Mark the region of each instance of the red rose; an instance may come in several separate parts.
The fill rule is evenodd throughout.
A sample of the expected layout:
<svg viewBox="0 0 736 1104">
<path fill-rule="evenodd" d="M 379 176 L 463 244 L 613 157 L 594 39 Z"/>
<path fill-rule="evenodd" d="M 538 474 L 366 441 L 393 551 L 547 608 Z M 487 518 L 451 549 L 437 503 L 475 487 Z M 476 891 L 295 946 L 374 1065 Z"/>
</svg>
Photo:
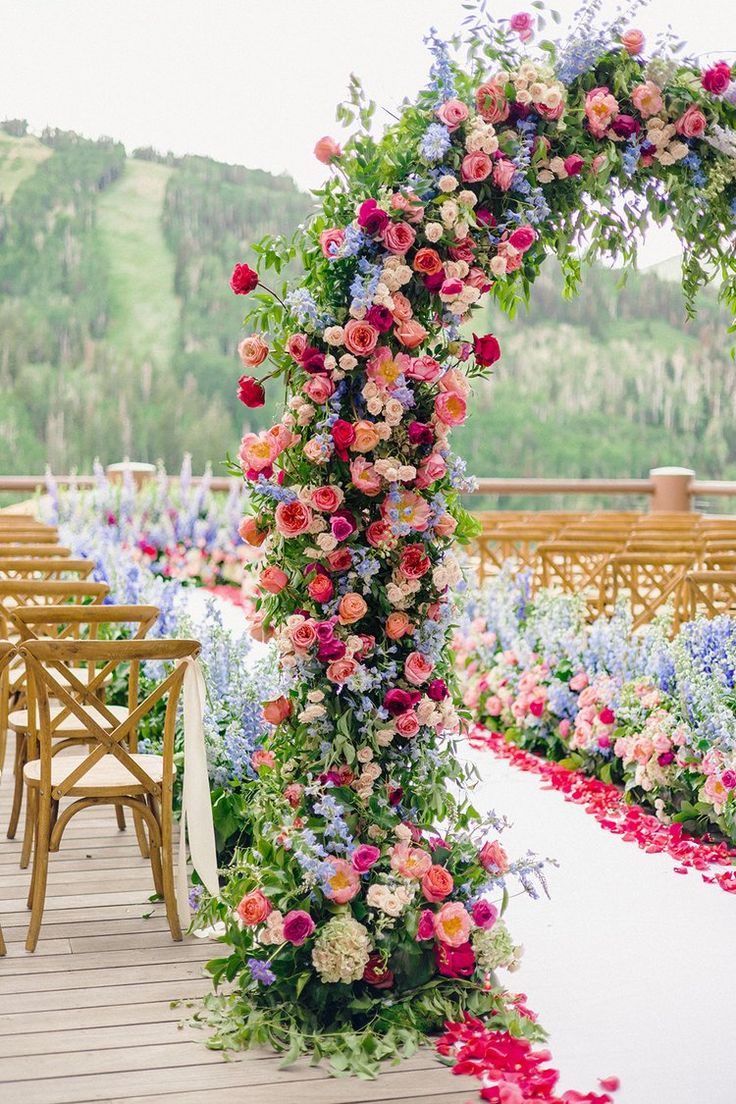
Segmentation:
<svg viewBox="0 0 736 1104">
<path fill-rule="evenodd" d="M 338 419 L 331 428 L 331 433 L 336 450 L 340 459 L 347 460 L 347 449 L 355 440 L 355 428 L 351 423 L 343 419 Z"/>
<path fill-rule="evenodd" d="M 401 554 L 399 569 L 406 579 L 419 579 L 430 569 L 430 561 L 425 551 L 425 546 L 421 544 L 413 544 L 405 547 Z"/>
<path fill-rule="evenodd" d="M 615 721 L 615 713 L 609 708 L 604 708 L 599 714 L 599 719 L 602 725 L 612 725 Z"/>
<path fill-rule="evenodd" d="M 230 287 L 235 294 L 244 295 L 249 294 L 257 287 L 259 280 L 258 274 L 246 264 L 236 264 L 233 270 L 230 282 Z"/>
<path fill-rule="evenodd" d="M 264 405 L 265 401 L 265 392 L 263 387 L 256 379 L 244 375 L 240 378 L 238 396 L 241 402 L 249 408 L 256 408 Z"/>
<path fill-rule="evenodd" d="M 533 244 L 537 238 L 537 234 L 533 227 L 529 225 L 524 225 L 516 228 L 509 236 L 509 244 L 515 249 L 523 253 L 527 251 Z"/>
<path fill-rule="evenodd" d="M 479 337 L 473 333 L 473 350 L 476 362 L 482 366 L 487 367 L 491 366 L 499 360 L 501 355 L 499 342 L 492 333 Z"/>
<path fill-rule="evenodd" d="M 451 977 L 471 977 L 475 969 L 475 957 L 470 941 L 453 948 L 446 944 L 437 942 L 434 947 L 435 962 L 439 973 L 444 976 Z"/>
<path fill-rule="evenodd" d="M 731 67 L 726 61 L 719 61 L 716 65 L 703 72 L 701 82 L 703 88 L 714 95 L 722 95 L 728 88 L 731 81 Z"/>
<path fill-rule="evenodd" d="M 379 952 L 372 952 L 366 965 L 363 975 L 363 980 L 376 989 L 381 990 L 387 989 L 392 987 L 394 983 L 394 973 L 389 969 L 382 956 Z"/>
</svg>

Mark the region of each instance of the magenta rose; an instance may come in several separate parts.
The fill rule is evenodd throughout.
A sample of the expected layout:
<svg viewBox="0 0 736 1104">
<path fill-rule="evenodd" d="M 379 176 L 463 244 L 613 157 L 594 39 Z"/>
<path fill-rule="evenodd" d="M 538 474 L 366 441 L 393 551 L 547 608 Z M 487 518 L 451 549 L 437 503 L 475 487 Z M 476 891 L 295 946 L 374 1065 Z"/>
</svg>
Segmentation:
<svg viewBox="0 0 736 1104">
<path fill-rule="evenodd" d="M 325 370 L 324 364 L 325 358 L 325 354 L 317 348 L 310 346 L 306 346 L 300 359 L 300 363 L 303 369 L 310 374 L 323 373 Z"/>
<path fill-rule="evenodd" d="M 417 942 L 433 938 L 434 934 L 434 913 L 429 909 L 423 909 L 420 916 L 416 938 Z"/>
<path fill-rule="evenodd" d="M 611 128 L 619 137 L 628 138 L 639 133 L 641 129 L 641 125 L 638 120 L 632 116 L 624 114 L 620 114 L 612 121 Z"/>
<path fill-rule="evenodd" d="M 731 67 L 726 61 L 719 61 L 716 65 L 704 71 L 701 80 L 702 87 L 707 91 L 714 95 L 722 95 L 728 88 L 731 82 Z"/>
<path fill-rule="evenodd" d="M 438 678 L 430 681 L 427 688 L 427 694 L 430 699 L 436 702 L 444 700 L 449 696 L 449 691 L 443 679 Z"/>
<path fill-rule="evenodd" d="M 368 199 L 362 203 L 359 209 L 357 220 L 359 225 L 365 232 L 368 236 L 374 236 L 378 234 L 382 234 L 389 221 L 389 217 L 386 211 L 378 207 L 376 199 Z"/>
<path fill-rule="evenodd" d="M 347 460 L 347 449 L 355 440 L 355 428 L 351 423 L 343 419 L 338 419 L 333 425 L 331 429 L 331 433 L 337 454 L 343 460 Z"/>
<path fill-rule="evenodd" d="M 359 873 L 365 873 L 377 862 L 380 857 L 380 849 L 373 845 L 361 844 L 356 847 L 351 857 L 351 861 L 354 869 Z"/>
<path fill-rule="evenodd" d="M 531 14 L 526 12 L 520 12 L 511 16 L 509 22 L 510 28 L 518 34 L 522 42 L 526 42 L 533 36 L 533 18 Z"/>
<path fill-rule="evenodd" d="M 317 658 L 320 662 L 329 663 L 344 658 L 347 649 L 344 643 L 337 638 L 332 638 L 328 640 L 320 643 L 317 652 Z"/>
<path fill-rule="evenodd" d="M 309 914 L 302 910 L 291 910 L 285 915 L 283 923 L 283 935 L 285 940 L 296 946 L 301 946 L 311 936 L 315 929 L 315 923 Z"/>
<path fill-rule="evenodd" d="M 434 431 L 430 425 L 416 421 L 412 421 L 408 427 L 408 435 L 410 443 L 416 446 L 423 445 L 431 446 L 434 442 Z"/>
<path fill-rule="evenodd" d="M 387 307 L 383 306 L 373 305 L 366 313 L 365 320 L 376 329 L 380 333 L 386 333 L 391 329 L 394 323 L 393 315 Z"/>
<path fill-rule="evenodd" d="M 339 541 L 345 540 L 355 532 L 357 528 L 356 520 L 353 514 L 344 508 L 335 511 L 330 519 L 330 525 L 333 536 Z"/>
<path fill-rule="evenodd" d="M 491 173 L 493 166 L 490 157 L 484 151 L 475 151 L 467 153 L 463 159 L 461 169 L 462 179 L 467 182 L 479 182 L 487 178 Z"/>
<path fill-rule="evenodd" d="M 419 701 L 422 695 L 417 691 L 406 691 L 399 688 L 395 688 L 388 691 L 385 696 L 383 704 L 391 716 L 396 717 L 412 709 Z"/>
<path fill-rule="evenodd" d="M 472 912 L 473 920 L 477 927 L 484 929 L 490 929 L 495 923 L 498 917 L 498 911 L 496 907 L 484 900 L 478 900 L 472 907 Z"/>
<path fill-rule="evenodd" d="M 439 973 L 444 976 L 451 977 L 471 977 L 475 969 L 475 956 L 471 944 L 467 942 L 457 947 L 453 947 L 447 944 L 437 942 L 434 947 L 435 962 Z"/>
<path fill-rule="evenodd" d="M 571 154 L 565 159 L 564 164 L 565 171 L 569 178 L 580 174 L 585 164 L 584 159 L 580 154 Z"/>
</svg>

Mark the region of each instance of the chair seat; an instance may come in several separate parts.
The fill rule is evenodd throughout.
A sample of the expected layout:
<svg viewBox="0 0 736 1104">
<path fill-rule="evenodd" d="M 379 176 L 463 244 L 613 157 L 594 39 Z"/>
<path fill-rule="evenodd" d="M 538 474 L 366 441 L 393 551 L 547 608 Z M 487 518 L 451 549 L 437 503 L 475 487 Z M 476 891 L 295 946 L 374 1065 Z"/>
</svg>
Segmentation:
<svg viewBox="0 0 736 1104">
<path fill-rule="evenodd" d="M 71 713 L 62 720 L 54 731 L 52 736 L 59 737 L 78 736 L 84 738 L 90 738 L 89 732 L 75 715 Z M 11 712 L 8 719 L 8 726 L 18 732 L 28 732 L 28 709 L 19 709 Z M 116 726 L 126 719 L 129 711 L 123 706 L 106 706 L 110 713 L 115 717 Z M 112 727 L 104 723 L 104 719 L 98 711 L 84 705 L 84 709 L 103 730 Z M 51 705 L 50 714 L 52 721 L 66 708 L 62 704 Z"/>
<path fill-rule="evenodd" d="M 105 797 L 146 794 L 146 789 L 131 771 L 113 755 L 107 754 L 89 769 L 68 792 L 68 796 L 83 796 L 89 794 Z M 57 755 L 51 762 L 51 787 L 59 786 L 87 756 Z M 163 758 L 157 755 L 135 754 L 130 757 L 142 767 L 153 782 L 160 783 L 163 777 Z M 29 786 L 36 787 L 40 786 L 41 760 L 32 760 L 24 766 L 24 779 Z"/>
</svg>

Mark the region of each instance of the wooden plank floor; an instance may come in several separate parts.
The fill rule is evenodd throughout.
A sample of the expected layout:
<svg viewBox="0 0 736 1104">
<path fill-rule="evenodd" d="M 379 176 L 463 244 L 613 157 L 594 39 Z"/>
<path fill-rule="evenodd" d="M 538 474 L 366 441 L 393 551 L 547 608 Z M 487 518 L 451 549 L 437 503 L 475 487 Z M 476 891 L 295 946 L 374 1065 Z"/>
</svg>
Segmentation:
<svg viewBox="0 0 736 1104">
<path fill-rule="evenodd" d="M 47 905 L 37 952 L 31 956 L 23 950 L 29 914 L 26 905 L 29 873 L 18 869 L 20 840 L 6 840 L 12 778 L 10 768 L 0 784 L 0 917 L 9 953 L 0 963 L 0 1100 L 5 1104 L 79 1104 L 92 1101 L 113 1104 L 199 1104 L 216 1097 L 219 1104 L 273 1104 L 275 1087 L 281 1104 L 356 1104 L 379 1101 L 406 1104 L 462 1104 L 476 1098 L 477 1081 L 456 1078 L 436 1062 L 430 1049 L 385 1071 L 376 1081 L 336 1080 L 302 1061 L 287 1070 L 278 1070 L 278 1058 L 263 1050 L 226 1058 L 204 1046 L 205 1032 L 182 1025 L 192 1006 L 169 1007 L 172 1000 L 194 1002 L 211 988 L 201 965 L 217 953 L 216 945 L 189 936 L 179 945 L 171 940 L 161 905 L 148 902 L 153 890 L 148 863 L 139 856 L 133 830 L 118 831 L 113 810 L 84 811 L 68 826 L 59 853 L 51 856 Z"/>
</svg>

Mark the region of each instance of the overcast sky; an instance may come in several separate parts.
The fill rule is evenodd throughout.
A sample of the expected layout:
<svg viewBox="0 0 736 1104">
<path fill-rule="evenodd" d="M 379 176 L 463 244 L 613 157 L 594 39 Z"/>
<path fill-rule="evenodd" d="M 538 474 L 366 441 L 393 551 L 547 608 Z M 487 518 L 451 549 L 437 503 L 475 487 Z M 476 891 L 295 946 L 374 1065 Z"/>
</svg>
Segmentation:
<svg viewBox="0 0 736 1104">
<path fill-rule="evenodd" d="M 0 68 L 0 117 L 26 117 L 35 131 L 49 124 L 95 137 L 106 134 L 123 141 L 129 149 L 142 144 L 179 153 L 197 153 L 293 176 L 303 188 L 318 185 L 324 171 L 311 155 L 315 140 L 325 133 L 340 135 L 334 120 L 335 104 L 343 97 L 351 71 L 360 75 L 370 95 L 390 110 L 424 83 L 428 66 L 423 34 L 434 24 L 446 36 L 458 28 L 464 14 L 461 0 L 0 0 L 3 58 Z M 736 46 L 736 6 L 732 0 L 653 0 L 632 22 L 651 36 L 669 22 L 687 40 L 692 54 L 732 57 Z M 643 260 L 650 262 L 673 254 L 673 241 L 660 236 L 650 243 Z M 500 0 L 492 7 L 498 17 L 529 9 L 525 0 Z M 558 0 L 554 6 L 566 17 L 578 7 L 578 0 Z M 604 9 L 613 14 L 618 4 L 604 0 Z"/>
</svg>

